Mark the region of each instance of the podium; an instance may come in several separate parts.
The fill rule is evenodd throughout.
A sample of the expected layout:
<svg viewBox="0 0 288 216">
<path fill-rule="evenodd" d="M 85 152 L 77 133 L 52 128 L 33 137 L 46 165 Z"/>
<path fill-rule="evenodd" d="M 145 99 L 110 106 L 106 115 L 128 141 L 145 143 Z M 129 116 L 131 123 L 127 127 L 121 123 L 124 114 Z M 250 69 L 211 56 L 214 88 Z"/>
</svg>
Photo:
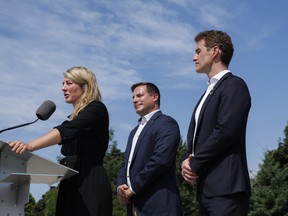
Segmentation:
<svg viewBox="0 0 288 216">
<path fill-rule="evenodd" d="M 70 177 L 78 173 L 78 171 L 69 168 L 49 160 L 45 159 L 30 152 L 25 152 L 22 154 L 17 154 L 12 151 L 10 146 L 6 143 L 0 140 L 0 216 L 24 216 L 24 208 L 25 204 L 29 201 L 29 191 L 31 183 L 40 184 L 46 184 L 51 185 L 58 182 L 63 179 Z"/>
</svg>

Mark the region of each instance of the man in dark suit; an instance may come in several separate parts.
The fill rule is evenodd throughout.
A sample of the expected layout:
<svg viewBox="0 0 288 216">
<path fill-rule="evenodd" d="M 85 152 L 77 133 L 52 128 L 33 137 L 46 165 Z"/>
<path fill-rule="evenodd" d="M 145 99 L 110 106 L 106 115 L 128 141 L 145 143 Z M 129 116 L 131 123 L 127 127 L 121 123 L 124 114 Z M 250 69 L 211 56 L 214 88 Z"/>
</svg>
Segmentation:
<svg viewBox="0 0 288 216">
<path fill-rule="evenodd" d="M 127 215 L 148 216 L 182 216 L 182 207 L 179 192 L 176 181 L 175 168 L 175 159 L 177 150 L 180 140 L 180 136 L 179 127 L 176 121 L 172 118 L 163 114 L 160 110 L 160 93 L 158 87 L 152 83 L 141 82 L 136 84 L 131 87 L 133 94 L 133 104 L 136 111 L 141 118 L 138 125 L 132 130 L 129 136 L 125 153 L 125 157 L 121 165 L 116 183 L 117 191 L 117 196 L 122 204 L 127 204 Z"/>
<path fill-rule="evenodd" d="M 246 126 L 251 103 L 250 93 L 244 81 L 240 78 L 235 76 L 228 70 L 228 66 L 232 57 L 234 49 L 230 37 L 227 33 L 220 31 L 212 30 L 199 33 L 195 38 L 196 45 L 195 54 L 193 58 L 197 72 L 207 74 L 209 81 L 209 87 L 196 106 L 190 123 L 187 140 L 188 150 L 182 163 L 182 175 L 184 179 L 193 185 L 197 185 L 200 215 L 226 216 L 243 216 L 248 214 L 250 195 L 250 183 L 247 165 L 245 137 L 246 137 Z"/>
</svg>

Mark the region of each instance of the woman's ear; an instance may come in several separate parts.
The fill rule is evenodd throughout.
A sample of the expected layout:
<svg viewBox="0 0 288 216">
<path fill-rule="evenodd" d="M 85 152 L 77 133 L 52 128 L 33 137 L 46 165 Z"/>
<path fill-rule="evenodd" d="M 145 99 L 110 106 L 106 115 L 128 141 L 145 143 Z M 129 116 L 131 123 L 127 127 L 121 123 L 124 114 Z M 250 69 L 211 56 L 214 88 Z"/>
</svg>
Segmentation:
<svg viewBox="0 0 288 216">
<path fill-rule="evenodd" d="M 85 85 L 82 85 L 82 89 L 85 91 L 87 88 L 87 84 L 83 84 Z"/>
</svg>

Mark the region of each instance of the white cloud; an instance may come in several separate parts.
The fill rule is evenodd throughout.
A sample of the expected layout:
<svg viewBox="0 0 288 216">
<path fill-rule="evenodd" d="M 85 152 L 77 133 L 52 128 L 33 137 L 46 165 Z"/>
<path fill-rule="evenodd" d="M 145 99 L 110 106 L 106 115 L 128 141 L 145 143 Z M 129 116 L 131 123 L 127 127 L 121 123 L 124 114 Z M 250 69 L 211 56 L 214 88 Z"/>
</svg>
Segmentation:
<svg viewBox="0 0 288 216">
<path fill-rule="evenodd" d="M 67 1 L 56 1 L 48 0 L 39 2 L 31 1 L 26 1 L 19 4 L 12 0 L 9 4 L 4 2 L 0 3 L 2 15 L 0 18 L 1 28 L 5 34 L 0 34 L 1 49 L 0 54 L 0 70 L 6 72 L 0 74 L 2 89 L 0 96 L 7 106 L 0 108 L 0 115 L 10 116 L 13 112 L 21 115 L 9 118 L 9 123 L 13 123 L 20 118 L 26 119 L 27 115 L 22 115 L 12 101 L 22 101 L 21 112 L 30 113 L 33 104 L 35 109 L 43 100 L 50 99 L 55 100 L 58 106 L 55 115 L 59 120 L 63 118 L 62 114 L 69 110 L 64 104 L 61 92 L 62 72 L 75 65 L 83 65 L 95 72 L 105 100 L 110 106 L 111 111 L 116 109 L 115 102 L 130 99 L 130 86 L 135 82 L 144 80 L 155 81 L 164 88 L 182 89 L 197 88 L 198 80 L 202 82 L 203 78 L 196 75 L 192 60 L 194 45 L 193 38 L 197 31 L 196 25 L 202 23 L 214 26 L 219 26 L 226 22 L 227 17 L 231 15 L 226 7 L 207 1 L 201 4 L 198 0 L 168 1 L 167 3 L 151 1 L 98 1 L 80 2 L 75 0 Z M 4 119 L 0 124 L 7 125 L 8 119 Z"/>
<path fill-rule="evenodd" d="M 64 70 L 76 65 L 83 65 L 95 72 L 105 100 L 111 104 L 111 110 L 114 110 L 113 101 L 120 101 L 130 97 L 130 86 L 139 80 L 156 79 L 163 80 L 162 87 L 179 88 L 186 89 L 191 82 L 198 82 L 191 61 L 194 43 L 193 38 L 196 31 L 192 24 L 185 20 L 182 16 L 181 11 L 177 11 L 163 3 L 151 1 L 95 1 L 85 3 L 77 1 L 56 1 L 47 1 L 40 2 L 28 1 L 16 4 L 1 2 L 2 16 L 0 17 L 1 27 L 7 35 L 0 35 L 1 50 L 0 55 L 1 60 L 0 70 L 5 72 L 0 75 L 0 83 L 4 90 L 0 92 L 0 96 L 8 106 L 0 108 L 0 114 L 9 116 L 13 113 L 20 113 L 16 116 L 2 121 L 0 125 L 7 125 L 8 121 L 12 124 L 21 118 L 25 119 L 31 111 L 32 104 L 34 109 L 45 99 L 54 99 L 59 106 L 55 115 L 60 119 L 62 114 L 68 108 L 63 108 L 61 90 L 62 74 Z M 20 111 L 12 101 L 19 101 L 23 104 Z M 170 60 L 178 56 L 175 62 Z M 191 2 L 185 1 L 190 7 Z"/>
<path fill-rule="evenodd" d="M 133 0 L 93 0 L 89 1 L 69 0 L 47 0 L 39 1 L 27 0 L 23 1 L 15 0 L 0 1 L 0 60 L 0 96 L 1 100 L 0 115 L 1 119 L 0 129 L 34 120 L 35 116 L 35 111 L 42 102 L 47 99 L 53 100 L 58 107 L 54 115 L 46 122 L 38 122 L 33 126 L 10 133 L 1 134 L 3 138 L 18 138 L 30 139 L 41 133 L 62 122 L 73 108 L 65 103 L 61 92 L 62 72 L 73 66 L 78 65 L 86 66 L 96 74 L 104 100 L 107 105 L 111 117 L 110 122 L 121 145 L 125 145 L 128 132 L 134 125 L 137 115 L 132 107 L 130 86 L 136 82 L 145 80 L 155 82 L 163 93 L 163 104 L 168 104 L 164 109 L 170 110 L 173 116 L 178 116 L 182 134 L 187 128 L 183 128 L 183 124 L 188 124 L 193 106 L 205 87 L 206 77 L 196 74 L 192 60 L 194 49 L 194 37 L 198 31 L 215 28 L 220 28 L 233 34 L 232 40 L 239 46 L 237 53 L 241 53 L 241 49 L 247 51 L 268 47 L 267 39 L 280 29 L 282 22 L 279 18 L 279 26 L 271 25 L 272 21 L 264 22 L 261 15 L 254 24 L 256 13 L 248 1 L 224 0 L 215 1 L 209 0 L 169 0 L 165 1 Z M 232 61 L 236 71 L 239 67 L 239 61 Z M 245 62 L 244 67 L 252 67 Z M 253 58 L 262 58 L 254 55 Z M 244 74 L 248 77 L 253 75 Z"/>
</svg>

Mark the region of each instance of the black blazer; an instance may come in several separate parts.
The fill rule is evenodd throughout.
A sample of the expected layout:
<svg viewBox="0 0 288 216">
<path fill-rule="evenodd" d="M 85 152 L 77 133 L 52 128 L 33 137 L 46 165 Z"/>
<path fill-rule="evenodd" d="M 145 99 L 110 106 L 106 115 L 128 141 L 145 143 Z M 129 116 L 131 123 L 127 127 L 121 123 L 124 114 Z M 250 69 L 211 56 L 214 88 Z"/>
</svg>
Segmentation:
<svg viewBox="0 0 288 216">
<path fill-rule="evenodd" d="M 182 215 L 182 210 L 179 192 L 176 181 L 175 170 L 175 159 L 180 139 L 179 127 L 176 121 L 172 118 L 163 114 L 159 111 L 152 116 L 143 129 L 138 139 L 130 167 L 130 177 L 132 188 L 136 194 L 133 197 L 133 202 L 138 211 L 144 216 L 165 216 L 178 216 Z M 132 144 L 132 141 L 138 127 L 137 125 L 131 132 L 128 139 L 124 160 L 121 165 L 118 176 L 116 186 L 127 184 L 126 173 L 129 156 Z"/>
<path fill-rule="evenodd" d="M 240 78 L 233 75 L 229 72 L 220 79 L 206 99 L 199 114 L 198 125 L 195 129 L 195 113 L 197 105 L 192 116 L 188 132 L 187 142 L 189 149 L 186 156 L 191 153 L 194 131 L 196 130 L 194 149 L 195 155 L 190 164 L 192 170 L 200 176 L 198 187 L 198 192 L 202 192 L 207 196 L 220 196 L 244 191 L 250 194 L 250 183 L 246 155 L 246 127 L 248 115 L 251 105 L 251 99 L 249 91 L 244 81 Z"/>
</svg>

